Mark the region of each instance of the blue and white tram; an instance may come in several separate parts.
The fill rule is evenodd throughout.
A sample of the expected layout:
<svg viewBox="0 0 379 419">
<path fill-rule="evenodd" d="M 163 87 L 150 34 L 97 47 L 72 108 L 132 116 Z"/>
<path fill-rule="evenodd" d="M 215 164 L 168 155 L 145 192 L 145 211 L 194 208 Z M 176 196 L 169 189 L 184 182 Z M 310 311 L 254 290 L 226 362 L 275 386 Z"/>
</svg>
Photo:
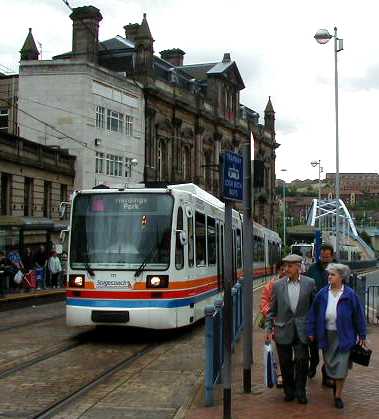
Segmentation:
<svg viewBox="0 0 379 419">
<path fill-rule="evenodd" d="M 179 328 L 195 322 L 204 316 L 204 307 L 212 302 L 223 291 L 224 225 L 224 204 L 212 195 L 192 184 L 183 184 L 160 189 L 97 189 L 74 192 L 72 204 L 67 276 L 67 325 L 72 326 L 111 324 L 159 329 Z M 257 242 L 253 252 L 256 256 L 255 274 L 269 274 L 280 253 L 280 240 L 277 234 L 259 225 L 254 225 Z M 241 217 L 237 211 L 233 211 L 233 271 L 236 279 L 242 276 L 242 234 Z"/>
</svg>

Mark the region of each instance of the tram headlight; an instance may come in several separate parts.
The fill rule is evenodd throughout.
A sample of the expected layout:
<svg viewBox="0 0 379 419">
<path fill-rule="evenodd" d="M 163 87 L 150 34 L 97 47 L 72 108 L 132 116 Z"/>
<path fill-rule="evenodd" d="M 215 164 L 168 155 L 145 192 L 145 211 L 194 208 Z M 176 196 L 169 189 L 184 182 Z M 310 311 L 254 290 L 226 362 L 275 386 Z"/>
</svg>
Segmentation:
<svg viewBox="0 0 379 419">
<path fill-rule="evenodd" d="M 70 275 L 69 278 L 69 287 L 74 288 L 84 288 L 85 284 L 85 280 L 84 275 Z"/>
<path fill-rule="evenodd" d="M 148 275 L 146 278 L 146 288 L 168 288 L 169 279 L 168 275 Z"/>
</svg>

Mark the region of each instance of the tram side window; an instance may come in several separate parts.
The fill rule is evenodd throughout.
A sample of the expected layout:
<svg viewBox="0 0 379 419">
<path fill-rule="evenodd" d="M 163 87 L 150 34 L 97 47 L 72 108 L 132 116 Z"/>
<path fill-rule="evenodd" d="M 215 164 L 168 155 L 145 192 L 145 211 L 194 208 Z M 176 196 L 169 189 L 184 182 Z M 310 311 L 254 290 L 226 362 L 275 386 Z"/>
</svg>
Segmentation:
<svg viewBox="0 0 379 419">
<path fill-rule="evenodd" d="M 194 263 L 194 237 L 193 220 L 193 216 L 190 217 L 189 216 L 187 220 L 188 224 L 188 263 L 190 267 L 193 267 Z"/>
<path fill-rule="evenodd" d="M 208 217 L 207 218 L 207 229 L 208 251 L 208 261 L 209 265 L 215 265 L 216 263 L 216 232 L 215 219 Z"/>
<path fill-rule="evenodd" d="M 236 260 L 237 268 L 240 269 L 242 268 L 242 249 L 241 234 L 241 230 L 237 229 L 236 232 L 236 251 L 237 255 Z"/>
<path fill-rule="evenodd" d="M 184 266 L 184 246 L 181 245 L 180 240 L 179 234 L 177 231 L 176 238 L 175 259 L 175 265 L 176 269 L 182 269 Z M 178 208 L 177 219 L 177 228 L 175 229 L 182 231 L 183 229 L 183 211 L 181 207 Z"/>
<path fill-rule="evenodd" d="M 206 255 L 206 232 L 205 215 L 197 212 L 195 214 L 195 227 L 196 249 L 196 266 L 205 266 L 207 258 Z"/>
</svg>

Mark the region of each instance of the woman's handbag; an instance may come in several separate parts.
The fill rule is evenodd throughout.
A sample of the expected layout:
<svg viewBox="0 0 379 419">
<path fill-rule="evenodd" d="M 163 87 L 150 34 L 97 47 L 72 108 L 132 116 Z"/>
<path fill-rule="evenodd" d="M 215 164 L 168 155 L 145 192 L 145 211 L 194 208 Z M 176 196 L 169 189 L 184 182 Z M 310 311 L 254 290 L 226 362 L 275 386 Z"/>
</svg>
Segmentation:
<svg viewBox="0 0 379 419">
<path fill-rule="evenodd" d="M 351 350 L 350 355 L 350 359 L 351 361 L 360 365 L 367 366 L 369 365 L 370 359 L 372 352 L 372 350 L 365 348 L 362 346 L 358 344 L 356 344 Z"/>
</svg>

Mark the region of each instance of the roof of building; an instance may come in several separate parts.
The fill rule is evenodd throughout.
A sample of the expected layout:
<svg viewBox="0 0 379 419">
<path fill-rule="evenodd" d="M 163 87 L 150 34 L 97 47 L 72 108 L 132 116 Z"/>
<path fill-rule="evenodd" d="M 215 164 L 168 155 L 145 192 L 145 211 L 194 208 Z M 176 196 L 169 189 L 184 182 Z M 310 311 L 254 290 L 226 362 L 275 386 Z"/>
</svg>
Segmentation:
<svg viewBox="0 0 379 419">
<path fill-rule="evenodd" d="M 39 53 L 32 34 L 32 28 L 29 28 L 29 31 L 25 41 L 20 51 L 21 55 L 32 52 L 37 54 L 38 55 Z"/>
</svg>

